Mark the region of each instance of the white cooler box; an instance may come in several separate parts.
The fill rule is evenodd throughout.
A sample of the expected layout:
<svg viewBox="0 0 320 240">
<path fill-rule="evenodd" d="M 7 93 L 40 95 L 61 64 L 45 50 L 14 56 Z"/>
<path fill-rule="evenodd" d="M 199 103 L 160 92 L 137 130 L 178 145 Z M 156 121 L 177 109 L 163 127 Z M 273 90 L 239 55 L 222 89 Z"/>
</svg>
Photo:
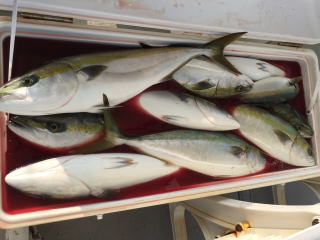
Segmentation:
<svg viewBox="0 0 320 240">
<path fill-rule="evenodd" d="M 299 102 L 304 110 L 318 90 L 319 71 L 317 58 L 313 51 L 300 47 L 279 45 L 278 42 L 289 42 L 293 45 L 304 43 L 313 44 L 320 42 L 320 30 L 317 25 L 320 19 L 317 8 L 320 4 L 316 1 L 259 1 L 251 2 L 243 0 L 236 1 L 198 1 L 194 0 L 176 1 L 127 0 L 107 1 L 39 1 L 31 0 L 27 1 L 19 1 L 19 15 L 13 65 L 13 75 L 24 72 L 41 65 L 43 61 L 74 54 L 105 49 L 138 46 L 138 41 L 156 45 L 164 45 L 172 43 L 204 43 L 227 33 L 243 31 L 249 31 L 243 39 L 227 47 L 224 54 L 249 57 L 287 63 L 287 68 L 291 71 L 300 71 L 303 78 L 303 91 L 300 95 Z M 187 171 L 172 179 L 162 179 L 153 183 L 124 190 L 119 196 L 108 199 L 87 198 L 78 200 L 56 201 L 28 197 L 8 187 L 4 182 L 5 174 L 13 169 L 55 154 L 40 149 L 34 150 L 31 145 L 23 144 L 6 127 L 6 115 L 2 113 L 0 118 L 1 152 L 1 172 L 0 227 L 7 228 L 38 224 L 101 214 L 215 195 L 320 176 L 319 149 L 320 136 L 319 131 L 319 104 L 317 99 L 308 118 L 315 132 L 312 142 L 316 163 L 313 167 L 289 168 L 281 164 L 271 167 L 269 171 L 255 175 L 225 180 L 219 180 Z M 1 83 L 5 81 L 8 68 L 9 37 L 11 29 L 11 18 L 3 15 L 0 19 L 1 53 Z M 0 7 L 4 10 L 11 10 L 12 1 L 0 1 Z"/>
</svg>

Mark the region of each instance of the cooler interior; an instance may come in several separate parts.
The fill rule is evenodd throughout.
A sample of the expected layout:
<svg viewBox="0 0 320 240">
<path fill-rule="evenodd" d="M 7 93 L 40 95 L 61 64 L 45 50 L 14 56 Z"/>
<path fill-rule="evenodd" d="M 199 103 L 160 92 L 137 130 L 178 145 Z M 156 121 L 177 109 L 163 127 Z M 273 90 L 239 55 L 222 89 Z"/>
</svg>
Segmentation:
<svg viewBox="0 0 320 240">
<path fill-rule="evenodd" d="M 143 196 L 205 186 L 212 186 L 229 182 L 240 181 L 244 179 L 257 178 L 262 174 L 293 169 L 298 167 L 291 166 L 267 156 L 267 166 L 264 171 L 254 175 L 227 179 L 220 179 L 211 177 L 194 172 L 190 170 L 182 169 L 176 173 L 157 180 L 127 188 L 121 189 L 119 194 L 103 199 L 92 197 L 70 200 L 52 200 L 27 196 L 5 184 L 4 178 L 8 173 L 16 168 L 53 157 L 61 156 L 67 154 L 64 152 L 52 151 L 32 144 L 23 140 L 8 129 L 5 124 L 6 119 L 2 116 L 0 119 L 2 141 L 7 145 L 7 149 L 2 149 L 3 152 L 1 162 L 1 175 L 2 207 L 5 212 L 9 214 L 17 214 L 71 206 L 75 206 L 93 203 L 128 199 Z M 114 45 L 64 40 L 51 40 L 42 38 L 26 37 L 16 37 L 12 76 L 16 77 L 25 73 L 49 61 L 63 57 L 87 53 L 112 50 L 121 48 L 118 46 Z M 128 136 L 138 136 L 150 133 L 158 132 L 179 128 L 160 121 L 141 111 L 135 102 L 134 98 L 121 105 L 124 107 L 112 109 L 112 112 L 122 132 Z M 301 72 L 299 62 L 265 60 L 285 70 L 287 77 L 295 77 L 300 76 Z M 8 65 L 9 43 L 9 36 L 2 41 L 3 55 L 3 79 L 6 83 Z M 302 82 L 300 82 L 300 90 L 299 94 L 291 103 L 301 112 L 306 114 L 304 93 Z M 163 89 L 176 90 L 188 92 L 173 81 L 169 81 L 152 87 L 146 90 L 155 89 Z M 212 101 L 230 111 L 234 105 L 238 103 L 237 99 L 219 100 Z M 125 146 L 118 146 L 104 152 L 136 152 L 132 148 Z M 229 132 L 240 135 L 237 131 L 229 131 Z"/>
</svg>

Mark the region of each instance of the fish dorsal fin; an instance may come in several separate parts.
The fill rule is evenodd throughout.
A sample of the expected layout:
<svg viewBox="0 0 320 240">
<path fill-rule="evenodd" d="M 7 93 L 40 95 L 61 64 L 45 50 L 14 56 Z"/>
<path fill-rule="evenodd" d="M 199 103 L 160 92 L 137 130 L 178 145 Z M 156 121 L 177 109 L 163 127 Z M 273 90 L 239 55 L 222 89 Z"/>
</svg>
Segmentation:
<svg viewBox="0 0 320 240">
<path fill-rule="evenodd" d="M 291 139 L 286 133 L 285 133 L 279 130 L 275 129 L 273 131 L 276 135 L 280 141 L 280 142 L 285 143 L 292 140 Z"/>
<path fill-rule="evenodd" d="M 106 108 L 110 107 L 109 101 L 106 95 L 104 93 L 103 96 L 103 103 L 104 107 L 108 107 Z"/>
<path fill-rule="evenodd" d="M 241 147 L 237 146 L 231 146 L 231 150 L 230 151 L 234 156 L 239 157 L 243 156 L 245 153 L 245 149 L 244 151 Z"/>
<path fill-rule="evenodd" d="M 83 77 L 86 81 L 90 81 L 94 79 L 98 76 L 104 71 L 107 69 L 107 66 L 101 65 L 93 65 L 85 67 L 77 71 L 78 76 L 83 79 Z"/>
<path fill-rule="evenodd" d="M 211 83 L 210 84 L 209 79 L 205 79 L 192 85 L 192 90 L 204 90 L 209 89 L 217 86 L 215 85 L 217 84 Z"/>
<path fill-rule="evenodd" d="M 81 148 L 70 151 L 70 153 L 77 154 L 85 154 L 105 150 L 117 145 L 116 141 L 119 137 L 125 139 L 125 138 L 120 132 L 111 114 L 110 109 L 110 108 L 114 108 L 109 106 L 109 101 L 106 95 L 104 93 L 103 95 L 103 106 L 101 106 L 101 107 L 103 111 L 104 118 L 105 136 L 102 138 L 88 145 L 81 147 Z"/>
<path fill-rule="evenodd" d="M 116 143 L 116 141 L 122 139 L 122 140 L 127 139 L 126 137 L 122 135 L 118 127 L 116 122 L 113 117 L 110 110 L 110 106 L 108 98 L 104 93 L 103 95 L 103 102 L 104 106 L 103 113 L 105 126 L 106 136 L 105 141 L 106 139 L 106 149 L 116 145 L 119 145 L 119 143 Z"/>
</svg>

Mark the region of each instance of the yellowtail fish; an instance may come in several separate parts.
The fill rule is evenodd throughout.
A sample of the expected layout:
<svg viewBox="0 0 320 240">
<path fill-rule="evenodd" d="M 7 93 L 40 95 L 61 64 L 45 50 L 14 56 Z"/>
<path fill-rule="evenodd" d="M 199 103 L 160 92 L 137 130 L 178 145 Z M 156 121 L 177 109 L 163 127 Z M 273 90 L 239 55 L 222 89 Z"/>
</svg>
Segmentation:
<svg viewBox="0 0 320 240">
<path fill-rule="evenodd" d="M 125 144 L 143 153 L 160 159 L 181 167 L 189 169 L 206 175 L 220 177 L 235 177 L 255 173 L 264 169 L 266 165 L 265 158 L 258 149 L 232 134 L 195 130 L 179 130 L 162 132 L 148 135 L 130 138 L 123 136 L 120 132 L 110 113 L 110 110 L 105 110 L 104 114 L 107 133 L 105 141 L 74 151 L 76 153 L 86 153 L 113 147 L 113 146 Z M 107 103 L 106 97 L 104 97 L 104 102 Z"/>
<path fill-rule="evenodd" d="M 142 93 L 138 98 L 139 105 L 144 111 L 158 119 L 173 125 L 189 128 L 196 129 L 214 131 L 221 131 L 237 129 L 240 127 L 239 123 L 226 111 L 215 104 L 204 99 L 187 94 L 186 93 L 165 91 L 163 90 L 159 91 L 150 91 Z"/>
<path fill-rule="evenodd" d="M 288 101 L 296 97 L 299 92 L 299 87 L 297 83 L 302 79 L 300 77 L 296 78 L 291 78 L 293 79 L 282 77 L 271 77 L 255 82 L 252 89 L 248 92 L 244 93 L 240 96 L 241 100 L 246 103 L 279 103 L 283 102 Z"/>
<path fill-rule="evenodd" d="M 281 69 L 271 64 L 261 60 L 251 58 L 239 57 L 233 57 L 229 56 L 227 57 L 226 57 L 241 73 L 247 76 L 254 81 L 258 81 L 266 78 L 279 76 L 280 77 L 285 77 L 285 72 Z"/>
<path fill-rule="evenodd" d="M 251 89 L 253 85 L 253 81 L 245 75 L 240 74 L 236 74 L 226 70 L 216 63 L 209 60 L 205 58 L 196 58 L 198 59 L 193 59 L 180 69 L 173 74 L 172 78 L 185 88 L 201 96 L 212 98 L 224 98 L 234 96 L 247 92 Z"/>
<path fill-rule="evenodd" d="M 301 136 L 305 138 L 310 138 L 312 137 L 314 133 L 312 128 L 302 114 L 294 108 L 294 107 L 287 103 L 281 103 L 279 104 L 272 104 L 264 106 L 265 107 L 271 111 L 271 112 L 280 117 L 288 122 L 297 129 Z"/>
<path fill-rule="evenodd" d="M 145 49 L 136 49 L 117 51 L 113 51 L 69 57 L 55 61 L 19 77 L 9 82 L 0 88 L 0 111 L 21 115 L 46 115 L 62 113 L 83 112 L 99 112 L 102 104 L 101 99 L 102 94 L 107 95 L 110 107 L 117 105 L 133 97 L 147 88 L 164 80 L 174 72 L 195 57 L 203 55 L 223 65 L 230 70 L 238 74 L 238 71 L 223 57 L 223 50 L 225 46 L 242 36 L 245 32 L 226 35 L 227 36 L 214 40 L 200 47 L 169 47 Z"/>
<path fill-rule="evenodd" d="M 126 153 L 103 153 L 101 154 L 75 155 L 53 158 L 28 165 L 15 170 L 6 175 L 5 182 L 12 187 L 29 195 L 47 198 L 65 199 L 72 198 L 85 197 L 90 195 L 101 198 L 107 197 L 116 193 L 122 188 L 136 185 L 163 177 L 178 171 L 179 167 L 174 166 L 148 156 L 138 154 Z"/>
<path fill-rule="evenodd" d="M 63 114 L 40 116 L 29 116 L 11 115 L 8 124 L 8 128 L 20 137 L 34 144 L 47 148 L 55 150 L 64 150 L 76 148 L 94 142 L 103 137 L 105 133 L 103 114 L 83 113 L 72 113 L 70 114 Z"/>
<path fill-rule="evenodd" d="M 240 122 L 240 128 L 239 130 L 243 136 L 271 156 L 286 163 L 296 166 L 311 166 L 315 165 L 315 160 L 313 156 L 312 149 L 308 143 L 291 124 L 281 118 L 280 118 L 261 108 L 249 105 L 240 105 L 235 107 L 233 115 Z"/>
</svg>

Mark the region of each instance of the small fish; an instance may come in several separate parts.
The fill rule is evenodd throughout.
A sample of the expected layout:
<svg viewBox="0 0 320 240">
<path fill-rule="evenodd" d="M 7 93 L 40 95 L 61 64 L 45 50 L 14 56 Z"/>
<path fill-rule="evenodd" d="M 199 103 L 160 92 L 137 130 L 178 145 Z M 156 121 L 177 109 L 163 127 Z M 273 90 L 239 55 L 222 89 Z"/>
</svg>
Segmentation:
<svg viewBox="0 0 320 240">
<path fill-rule="evenodd" d="M 233 57 L 229 56 L 231 57 L 226 57 L 241 73 L 247 76 L 254 81 L 258 81 L 267 78 L 276 76 L 283 77 L 285 76 L 285 72 L 281 69 L 269 63 L 256 59 L 241 57 Z"/>
<path fill-rule="evenodd" d="M 177 93 L 163 90 L 161 91 L 151 91 L 141 94 L 138 98 L 138 102 L 140 107 L 149 114 L 160 120 L 161 120 L 173 125 L 189 128 L 213 131 L 220 131 L 236 129 L 240 127 L 239 123 L 227 112 L 213 103 L 201 98 L 184 93 Z"/>
<path fill-rule="evenodd" d="M 135 96 L 144 90 L 153 85 L 166 80 L 171 74 L 195 57 L 203 55 L 208 57 L 216 61 L 235 73 L 239 72 L 223 57 L 223 50 L 225 46 L 242 36 L 245 32 L 239 33 L 230 34 L 226 36 L 212 41 L 200 47 L 168 47 L 144 49 L 145 48 L 117 51 L 113 51 L 69 57 L 54 61 L 35 70 L 25 74 L 9 82 L 0 88 L 0 111 L 20 115 L 47 115 L 64 113 L 83 112 L 100 112 L 101 100 L 101 94 L 107 94 L 110 108 Z"/>
<path fill-rule="evenodd" d="M 258 107 L 247 105 L 239 105 L 234 109 L 233 116 L 240 122 L 240 128 L 239 130 L 244 137 L 273 157 L 286 163 L 296 166 L 311 166 L 315 165 L 315 161 L 313 155 L 311 146 L 307 142 L 291 124 L 263 109 Z"/>
<path fill-rule="evenodd" d="M 30 142 L 40 146 L 56 150 L 60 150 L 79 147 L 94 142 L 100 138 L 102 138 L 105 133 L 103 115 L 99 114 L 81 113 L 75 113 L 71 114 L 62 114 L 42 116 L 29 116 L 11 115 L 8 124 L 9 129 L 22 138 Z"/>
<path fill-rule="evenodd" d="M 121 134 L 111 115 L 110 110 L 105 110 L 104 113 L 106 132 L 107 131 L 105 142 L 97 147 L 110 148 L 117 145 L 125 144 L 143 153 L 160 159 L 181 167 L 189 169 L 206 175 L 220 177 L 233 177 L 245 175 L 258 172 L 264 169 L 266 165 L 265 159 L 259 150 L 232 134 L 195 130 L 183 130 L 169 131 L 131 138 L 126 137 Z M 89 146 L 74 151 L 74 153 L 85 153 L 97 151 L 99 149 Z"/>
<path fill-rule="evenodd" d="M 235 74 L 225 69 L 213 62 L 207 59 L 199 58 L 197 59 L 193 59 L 188 63 L 172 75 L 172 78 L 180 84 L 185 88 L 201 96 L 213 98 L 223 98 L 238 95 L 247 92 L 251 89 L 253 85 L 253 81 L 244 75 Z"/>
<path fill-rule="evenodd" d="M 29 195 L 47 198 L 64 199 L 85 197 L 89 195 L 102 198 L 107 197 L 118 192 L 122 188 L 132 186 L 166 176 L 178 171 L 179 167 L 173 166 L 154 158 L 144 155 L 128 153 L 101 153 L 103 154 L 75 155 L 53 158 L 28 165 L 15 170 L 6 175 L 5 182 L 10 186 Z"/>
<path fill-rule="evenodd" d="M 246 103 L 279 103 L 287 101 L 292 99 L 297 95 L 299 91 L 299 87 L 296 83 L 302 78 L 293 78 L 293 79 L 282 77 L 271 77 L 255 82 L 252 89 L 248 92 L 244 93 L 240 96 L 241 100 Z"/>
<path fill-rule="evenodd" d="M 312 138 L 312 137 L 314 133 L 312 129 L 312 128 L 307 121 L 302 115 L 302 114 L 289 104 L 287 103 L 281 103 L 279 104 L 272 104 L 264 106 L 265 107 L 275 114 L 288 122 L 297 129 L 301 136 L 305 138 Z"/>
</svg>

